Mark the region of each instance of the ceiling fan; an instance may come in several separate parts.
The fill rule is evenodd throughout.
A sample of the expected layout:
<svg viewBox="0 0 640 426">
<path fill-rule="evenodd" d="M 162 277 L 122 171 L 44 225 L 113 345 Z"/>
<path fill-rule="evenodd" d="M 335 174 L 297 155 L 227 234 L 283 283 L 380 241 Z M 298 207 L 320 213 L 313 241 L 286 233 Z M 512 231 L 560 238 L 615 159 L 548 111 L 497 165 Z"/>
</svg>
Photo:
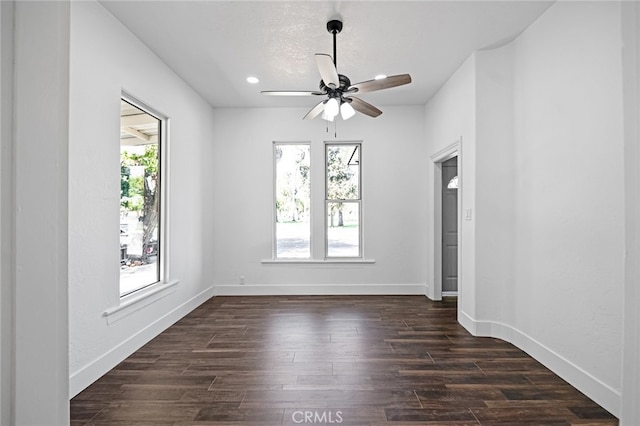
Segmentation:
<svg viewBox="0 0 640 426">
<path fill-rule="evenodd" d="M 319 115 L 325 120 L 333 121 L 338 114 L 345 120 L 353 116 L 357 111 L 371 117 L 376 117 L 382 114 L 381 110 L 357 97 L 352 94 L 370 92 L 390 88 L 407 84 L 411 82 L 410 74 L 404 74 L 380 78 L 361 82 L 352 85 L 348 77 L 337 72 L 336 36 L 343 29 L 343 23 L 338 20 L 332 20 L 327 23 L 327 29 L 333 36 L 333 58 L 327 54 L 314 54 L 321 78 L 318 91 L 261 91 L 262 94 L 274 96 L 321 96 L 326 97 L 306 114 L 303 119 L 313 119 Z"/>
</svg>

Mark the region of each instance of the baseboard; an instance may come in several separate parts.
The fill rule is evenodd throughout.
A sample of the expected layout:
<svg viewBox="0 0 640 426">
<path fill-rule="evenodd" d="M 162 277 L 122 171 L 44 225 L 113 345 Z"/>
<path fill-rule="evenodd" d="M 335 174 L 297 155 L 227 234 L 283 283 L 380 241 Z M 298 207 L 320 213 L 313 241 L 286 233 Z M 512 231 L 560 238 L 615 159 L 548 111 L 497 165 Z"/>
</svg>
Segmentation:
<svg viewBox="0 0 640 426">
<path fill-rule="evenodd" d="M 478 336 L 476 329 L 476 323 L 473 319 L 460 309 L 458 309 L 458 321 L 468 332 L 474 336 Z M 489 337 L 494 337 L 492 336 L 486 336 Z"/>
<path fill-rule="evenodd" d="M 621 393 L 612 388 L 570 361 L 516 328 L 500 322 L 484 321 L 476 321 L 460 310 L 458 316 L 459 323 L 468 330 L 473 336 L 498 338 L 511 343 L 531 356 L 614 415 L 619 418 L 620 412 Z"/>
<path fill-rule="evenodd" d="M 69 382 L 69 398 L 71 399 L 103 375 L 166 329 L 213 296 L 213 287 L 209 287 L 150 324 L 103 355 L 76 372 L 70 375 Z"/>
<path fill-rule="evenodd" d="M 424 295 L 426 294 L 426 286 L 423 284 L 363 284 L 359 285 L 347 284 L 329 284 L 307 285 L 273 285 L 269 284 L 261 285 L 237 285 L 215 285 L 212 290 L 216 296 L 248 296 L 271 295 Z"/>
</svg>

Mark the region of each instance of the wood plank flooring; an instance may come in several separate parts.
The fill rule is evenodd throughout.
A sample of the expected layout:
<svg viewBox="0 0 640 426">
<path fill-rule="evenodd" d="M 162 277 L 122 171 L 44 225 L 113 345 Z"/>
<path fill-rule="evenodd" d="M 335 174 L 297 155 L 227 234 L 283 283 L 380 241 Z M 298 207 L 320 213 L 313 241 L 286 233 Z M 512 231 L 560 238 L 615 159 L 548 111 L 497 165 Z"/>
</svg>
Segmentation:
<svg viewBox="0 0 640 426">
<path fill-rule="evenodd" d="M 217 297 L 209 300 L 142 348 L 71 400 L 72 425 L 287 425 L 308 424 L 373 425 L 609 425 L 618 423 L 617 419 L 529 356 L 510 344 L 496 339 L 471 337 L 456 321 L 456 299 L 433 302 L 421 296 L 289 296 L 285 297 Z"/>
</svg>

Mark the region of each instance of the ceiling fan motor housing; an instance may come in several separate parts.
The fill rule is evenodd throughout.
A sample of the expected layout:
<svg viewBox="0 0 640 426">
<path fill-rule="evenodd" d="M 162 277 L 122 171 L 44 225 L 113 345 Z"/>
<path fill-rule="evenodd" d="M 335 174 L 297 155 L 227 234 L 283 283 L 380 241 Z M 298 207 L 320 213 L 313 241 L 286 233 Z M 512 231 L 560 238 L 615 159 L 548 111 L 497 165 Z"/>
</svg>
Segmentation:
<svg viewBox="0 0 640 426">
<path fill-rule="evenodd" d="M 333 91 L 337 91 L 341 93 L 345 92 L 351 85 L 350 79 L 346 75 L 338 74 L 340 86 L 334 90 L 326 85 L 323 80 L 320 80 L 319 87 L 322 92 L 326 93 L 330 93 Z"/>
</svg>

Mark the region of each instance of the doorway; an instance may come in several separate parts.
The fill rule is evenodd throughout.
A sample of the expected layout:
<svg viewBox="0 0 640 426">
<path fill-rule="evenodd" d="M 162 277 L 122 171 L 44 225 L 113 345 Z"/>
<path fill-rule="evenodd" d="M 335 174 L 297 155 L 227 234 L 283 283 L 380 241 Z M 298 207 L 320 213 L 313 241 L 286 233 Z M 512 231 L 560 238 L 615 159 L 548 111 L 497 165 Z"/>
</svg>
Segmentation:
<svg viewBox="0 0 640 426">
<path fill-rule="evenodd" d="M 442 220 L 441 243 L 442 263 L 441 261 L 442 296 L 457 296 L 458 288 L 458 180 L 458 157 L 456 156 L 441 163 L 442 182 L 441 180 L 441 216 Z"/>
<path fill-rule="evenodd" d="M 431 278 L 426 289 L 426 295 L 433 300 L 441 300 L 443 296 L 460 295 L 460 290 L 464 287 L 460 274 L 462 240 L 460 231 L 461 227 L 460 217 L 463 186 L 462 171 L 462 138 L 452 144 L 431 155 L 433 187 L 431 197 L 433 208 L 433 219 L 430 225 L 433 255 L 430 259 Z M 457 183 L 457 189 L 447 187 L 450 185 L 455 187 Z"/>
</svg>

